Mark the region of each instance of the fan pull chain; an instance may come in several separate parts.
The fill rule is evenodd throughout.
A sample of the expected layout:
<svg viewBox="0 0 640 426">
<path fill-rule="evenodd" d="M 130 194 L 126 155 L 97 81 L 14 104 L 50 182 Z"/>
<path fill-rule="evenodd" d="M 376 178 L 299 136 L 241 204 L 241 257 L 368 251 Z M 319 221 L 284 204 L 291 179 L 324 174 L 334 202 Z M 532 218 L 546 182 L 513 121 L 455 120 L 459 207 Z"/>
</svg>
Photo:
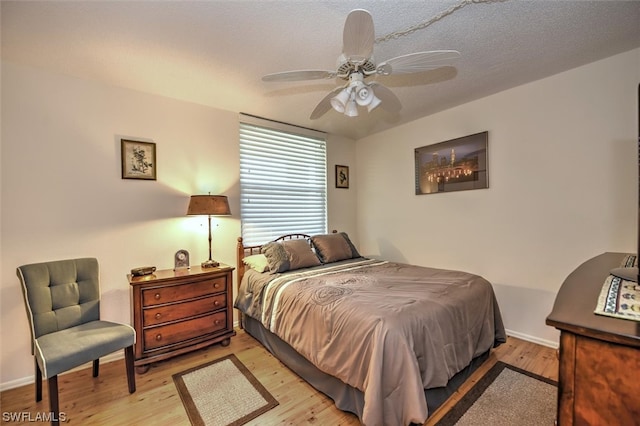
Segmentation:
<svg viewBox="0 0 640 426">
<path fill-rule="evenodd" d="M 418 24 L 412 26 L 404 30 L 393 32 L 381 37 L 375 39 L 374 43 L 377 44 L 409 35 L 419 30 L 421 30 L 440 20 L 456 11 L 461 9 L 469 4 L 478 3 L 491 3 L 504 2 L 509 0 L 464 0 L 459 3 L 431 18 Z"/>
</svg>

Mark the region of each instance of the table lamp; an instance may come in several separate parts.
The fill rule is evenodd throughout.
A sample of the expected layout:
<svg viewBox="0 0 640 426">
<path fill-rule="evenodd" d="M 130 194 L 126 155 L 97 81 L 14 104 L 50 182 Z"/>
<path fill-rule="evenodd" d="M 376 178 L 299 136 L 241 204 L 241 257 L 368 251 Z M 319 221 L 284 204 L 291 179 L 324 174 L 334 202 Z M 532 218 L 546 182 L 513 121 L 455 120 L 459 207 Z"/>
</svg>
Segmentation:
<svg viewBox="0 0 640 426">
<path fill-rule="evenodd" d="M 188 208 L 187 215 L 204 215 L 208 216 L 208 227 L 209 255 L 209 259 L 201 264 L 202 268 L 210 268 L 219 266 L 219 262 L 212 260 L 212 255 L 211 244 L 212 240 L 211 225 L 211 216 L 227 216 L 231 214 L 228 202 L 227 196 L 208 194 L 210 195 L 194 195 L 190 197 L 190 202 Z"/>
</svg>

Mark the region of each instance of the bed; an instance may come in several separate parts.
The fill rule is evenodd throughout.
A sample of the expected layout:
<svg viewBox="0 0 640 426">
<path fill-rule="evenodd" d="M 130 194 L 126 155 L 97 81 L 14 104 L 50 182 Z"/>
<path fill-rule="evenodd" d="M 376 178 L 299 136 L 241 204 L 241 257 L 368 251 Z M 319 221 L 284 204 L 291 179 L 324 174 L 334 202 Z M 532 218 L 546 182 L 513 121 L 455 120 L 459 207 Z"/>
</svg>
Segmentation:
<svg viewBox="0 0 640 426">
<path fill-rule="evenodd" d="M 288 234 L 261 246 L 245 246 L 239 237 L 237 267 L 239 287 L 234 307 L 240 311 L 241 326 L 287 366 L 317 389 L 332 398 L 339 409 L 355 413 L 366 426 L 423 424 L 430 414 L 449 397 L 488 356 L 491 349 L 507 340 L 499 309 L 491 284 L 482 277 L 464 272 L 431 268 L 362 257 L 344 232 L 323 235 Z"/>
</svg>

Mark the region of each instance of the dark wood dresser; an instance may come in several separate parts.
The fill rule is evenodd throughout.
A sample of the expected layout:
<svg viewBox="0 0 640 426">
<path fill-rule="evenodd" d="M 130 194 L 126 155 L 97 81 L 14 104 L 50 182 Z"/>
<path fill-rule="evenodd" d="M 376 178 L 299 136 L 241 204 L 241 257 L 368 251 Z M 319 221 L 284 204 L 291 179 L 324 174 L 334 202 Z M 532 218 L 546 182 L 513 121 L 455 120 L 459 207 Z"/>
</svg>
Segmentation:
<svg viewBox="0 0 640 426">
<path fill-rule="evenodd" d="M 610 270 L 621 266 L 625 253 L 604 253 L 585 262 L 569 275 L 559 290 L 552 312 L 545 323 L 560 330 L 560 357 L 557 418 L 559 426 L 578 425 L 640 425 L 640 322 L 603 316 L 594 314 L 599 294 Z"/>
<path fill-rule="evenodd" d="M 138 373 L 147 372 L 150 363 L 218 343 L 226 347 L 230 342 L 230 338 L 236 334 L 233 328 L 233 320 L 232 267 L 221 264 L 219 267 L 203 269 L 199 266 L 193 266 L 189 269 L 169 270 L 160 270 L 145 276 L 128 276 L 132 291 L 132 303 L 133 323 L 136 331 L 135 364 Z"/>
</svg>

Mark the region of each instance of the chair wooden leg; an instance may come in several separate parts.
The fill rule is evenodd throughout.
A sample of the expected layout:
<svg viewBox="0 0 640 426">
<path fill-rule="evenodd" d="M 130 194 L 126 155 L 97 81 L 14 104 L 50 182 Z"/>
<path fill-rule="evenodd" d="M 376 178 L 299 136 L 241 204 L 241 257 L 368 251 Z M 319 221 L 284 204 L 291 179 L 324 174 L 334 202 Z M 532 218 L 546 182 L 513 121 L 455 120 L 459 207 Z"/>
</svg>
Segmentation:
<svg viewBox="0 0 640 426">
<path fill-rule="evenodd" d="M 35 398 L 36 398 L 36 402 L 38 402 L 42 400 L 42 375 L 41 371 L 37 362 L 37 360 L 34 356 L 35 370 L 35 389 L 36 393 Z"/>
<path fill-rule="evenodd" d="M 95 359 L 93 362 L 93 378 L 98 377 L 99 373 L 99 359 Z"/>
<path fill-rule="evenodd" d="M 124 349 L 125 355 L 125 359 L 127 379 L 128 383 L 129 393 L 134 393 L 136 390 L 135 376 L 134 363 L 134 346 L 129 346 Z"/>
<path fill-rule="evenodd" d="M 59 411 L 58 390 L 58 386 L 57 375 L 51 377 L 47 379 L 48 384 L 50 405 L 50 415 L 52 416 L 51 421 L 52 426 L 59 426 Z"/>
</svg>

